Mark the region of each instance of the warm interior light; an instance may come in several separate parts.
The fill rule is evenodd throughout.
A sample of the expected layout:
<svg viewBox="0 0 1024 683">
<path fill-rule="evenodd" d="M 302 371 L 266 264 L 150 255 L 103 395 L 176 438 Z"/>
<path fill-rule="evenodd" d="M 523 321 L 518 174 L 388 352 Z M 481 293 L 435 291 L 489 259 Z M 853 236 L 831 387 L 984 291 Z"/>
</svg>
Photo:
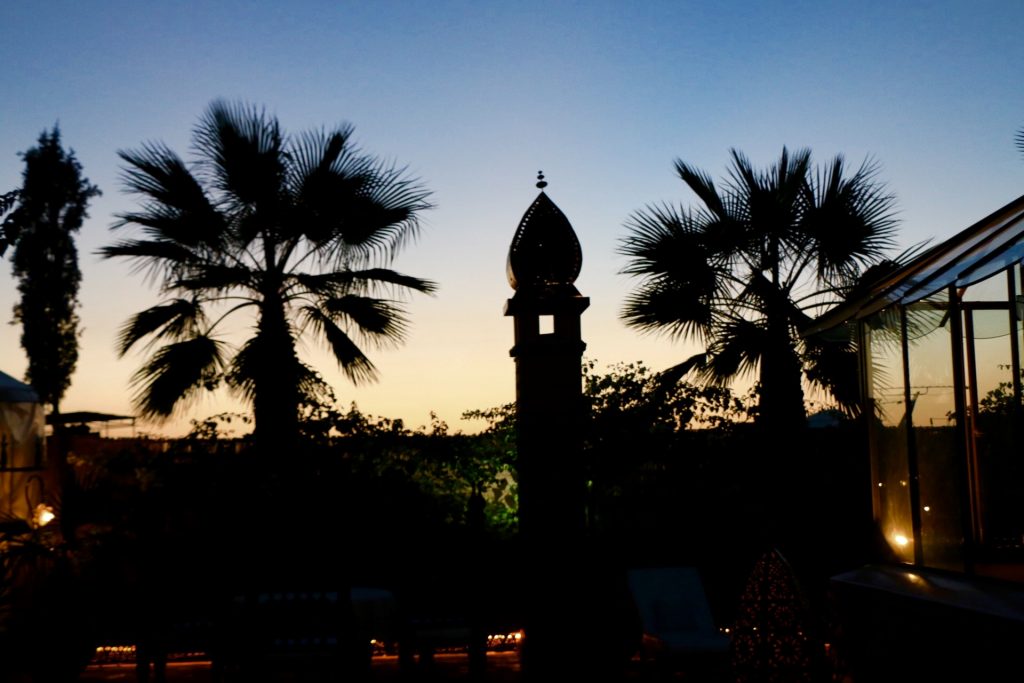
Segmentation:
<svg viewBox="0 0 1024 683">
<path fill-rule="evenodd" d="M 930 506 L 927 506 L 927 505 L 923 507 L 923 510 L 926 512 L 930 512 Z"/>
<path fill-rule="evenodd" d="M 35 508 L 33 516 L 33 522 L 36 527 L 43 527 L 55 519 L 55 514 L 53 508 L 50 506 L 40 503 Z"/>
<path fill-rule="evenodd" d="M 486 644 L 489 649 L 500 649 L 509 646 L 517 646 L 523 638 L 523 630 L 513 632 L 504 634 L 489 634 L 486 638 Z"/>
<path fill-rule="evenodd" d="M 909 543 L 909 539 L 905 536 L 901 534 L 897 534 L 892 538 L 896 544 L 901 547 L 905 547 Z"/>
</svg>

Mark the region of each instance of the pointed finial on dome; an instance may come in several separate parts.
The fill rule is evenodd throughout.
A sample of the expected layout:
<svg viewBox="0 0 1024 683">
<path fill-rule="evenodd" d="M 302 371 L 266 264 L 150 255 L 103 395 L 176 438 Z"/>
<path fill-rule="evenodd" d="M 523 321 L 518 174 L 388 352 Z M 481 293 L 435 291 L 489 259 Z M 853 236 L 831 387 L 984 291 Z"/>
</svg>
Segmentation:
<svg viewBox="0 0 1024 683">
<path fill-rule="evenodd" d="M 544 180 L 544 175 L 542 171 L 539 171 L 537 175 L 538 182 L 536 183 L 536 187 L 542 190 L 549 184 Z"/>
<path fill-rule="evenodd" d="M 572 285 L 580 272 L 582 256 L 579 242 L 569 221 L 542 189 L 548 184 L 543 180 L 543 173 L 539 172 L 537 186 L 541 190 L 523 216 L 517 229 L 510 247 L 507 262 L 507 275 L 512 289 L 534 291 L 560 291 L 578 294 Z"/>
</svg>

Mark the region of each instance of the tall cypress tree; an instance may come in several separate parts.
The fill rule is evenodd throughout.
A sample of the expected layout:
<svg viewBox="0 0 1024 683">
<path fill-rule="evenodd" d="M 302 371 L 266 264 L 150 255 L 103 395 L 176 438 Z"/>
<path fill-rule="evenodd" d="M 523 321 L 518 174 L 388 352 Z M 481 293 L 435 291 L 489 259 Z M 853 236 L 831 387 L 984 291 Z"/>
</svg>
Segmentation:
<svg viewBox="0 0 1024 683">
<path fill-rule="evenodd" d="M 29 362 L 26 379 L 56 414 L 78 360 L 78 294 L 81 276 L 74 236 L 84 221 L 89 200 L 101 192 L 81 174 L 82 169 L 73 152 L 62 149 L 59 127 L 55 126 L 52 130 L 41 134 L 36 145 L 21 155 L 25 163 L 17 205 L 5 222 L 5 236 L 13 245 L 13 272 L 18 281 L 20 300 L 14 307 L 14 320 L 22 325 L 21 345 L 25 349 Z"/>
</svg>

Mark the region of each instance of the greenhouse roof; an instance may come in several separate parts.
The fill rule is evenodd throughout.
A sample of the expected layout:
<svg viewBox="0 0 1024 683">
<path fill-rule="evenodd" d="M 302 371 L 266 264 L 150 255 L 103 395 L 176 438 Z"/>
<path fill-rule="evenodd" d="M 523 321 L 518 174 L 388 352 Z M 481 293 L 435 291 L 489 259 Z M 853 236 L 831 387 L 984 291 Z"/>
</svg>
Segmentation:
<svg viewBox="0 0 1024 683">
<path fill-rule="evenodd" d="M 983 219 L 943 242 L 925 251 L 901 267 L 871 284 L 863 295 L 839 305 L 821 316 L 807 329 L 802 332 L 805 336 L 829 329 L 848 321 L 864 318 L 891 305 L 914 303 L 950 286 L 968 287 L 1024 259 L 1024 196 L 1021 196 Z"/>
</svg>

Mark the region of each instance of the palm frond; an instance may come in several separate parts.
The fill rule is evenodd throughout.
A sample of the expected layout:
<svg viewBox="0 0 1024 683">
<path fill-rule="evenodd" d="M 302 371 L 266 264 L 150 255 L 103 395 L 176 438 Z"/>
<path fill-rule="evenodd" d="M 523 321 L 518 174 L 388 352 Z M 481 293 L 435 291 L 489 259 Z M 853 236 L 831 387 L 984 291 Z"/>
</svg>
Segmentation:
<svg viewBox="0 0 1024 683">
<path fill-rule="evenodd" d="M 406 169 L 393 166 L 362 153 L 350 143 L 352 127 L 343 126 L 329 133 L 323 131 L 302 135 L 292 147 L 295 162 L 291 165 L 288 185 L 294 199 L 295 226 L 322 251 L 325 258 L 337 264 L 353 259 L 362 262 L 375 258 L 390 260 L 399 249 L 416 236 L 419 229 L 419 213 L 433 207 L 429 200 L 430 192 L 424 188 L 418 179 L 409 176 Z"/>
<path fill-rule="evenodd" d="M 810 159 L 810 151 L 801 149 L 791 156 L 787 148 L 783 148 L 780 160 L 763 172 L 756 171 L 745 156 L 736 150 L 732 151 L 733 160 L 730 169 L 729 191 L 735 199 L 734 218 L 744 226 L 750 253 L 758 252 L 754 261 L 759 269 L 772 270 L 778 266 L 780 256 L 773 245 L 778 245 L 789 238 L 794 225 L 800 214 Z"/>
<path fill-rule="evenodd" d="M 227 204 L 232 212 L 239 212 L 260 203 L 274 204 L 280 197 L 286 177 L 283 133 L 276 118 L 267 115 L 265 110 L 244 104 L 215 100 L 200 119 L 193 136 L 193 150 L 201 161 L 203 176 L 221 195 L 220 199 Z"/>
<path fill-rule="evenodd" d="M 174 242 L 189 248 L 220 249 L 227 238 L 227 228 L 219 214 L 201 215 L 189 214 L 167 206 L 151 203 L 139 211 L 120 213 L 116 215 L 117 220 L 112 227 L 116 229 L 129 225 L 142 226 L 144 234 L 154 241 Z"/>
<path fill-rule="evenodd" d="M 736 378 L 750 375 L 756 372 L 765 344 L 765 330 L 754 321 L 739 319 L 722 324 L 716 332 L 714 342 L 707 348 L 708 360 L 700 370 L 699 374 L 706 383 L 718 386 L 727 384 Z"/>
<path fill-rule="evenodd" d="M 713 321 L 712 303 L 731 288 L 731 265 L 706 248 L 701 223 L 692 215 L 663 205 L 652 206 L 631 216 L 627 224 L 630 234 L 619 244 L 619 253 L 631 258 L 622 273 L 640 278 L 639 288 L 626 298 L 621 316 L 625 323 L 644 332 L 664 332 L 671 338 L 684 337 L 705 340 Z"/>
<path fill-rule="evenodd" d="M 312 368 L 306 364 L 300 362 L 298 370 L 298 380 L 297 384 L 301 400 L 308 404 L 315 405 L 330 405 L 334 403 L 334 395 L 331 386 Z"/>
<path fill-rule="evenodd" d="M 681 381 L 684 377 L 692 372 L 699 372 L 707 364 L 708 360 L 707 354 L 702 352 L 694 355 L 681 363 L 670 367 L 662 371 L 657 375 L 660 384 L 675 384 Z"/>
<path fill-rule="evenodd" d="M 712 179 L 707 173 L 680 160 L 675 160 L 676 173 L 697 196 L 711 214 L 721 219 L 727 219 L 730 215 L 728 204 L 719 193 Z"/>
<path fill-rule="evenodd" d="M 154 335 L 155 339 L 168 339 L 180 340 L 187 336 L 197 335 L 205 318 L 202 308 L 195 299 L 177 299 L 168 303 L 152 307 L 133 315 L 120 329 L 117 340 L 118 355 L 122 357 L 137 343 L 149 335 Z"/>
<path fill-rule="evenodd" d="M 650 206 L 645 210 L 632 214 L 625 224 L 630 233 L 619 244 L 618 253 L 630 258 L 630 263 L 620 272 L 634 276 L 667 277 L 675 279 L 692 281 L 700 289 L 711 291 L 717 286 L 716 270 L 711 262 L 715 255 L 710 253 L 706 246 L 701 228 L 690 215 L 668 206 Z"/>
<path fill-rule="evenodd" d="M 323 129 L 315 131 L 307 131 L 292 139 L 289 149 L 290 160 L 289 175 L 293 191 L 300 193 L 308 180 L 318 174 L 335 169 L 343 157 L 351 154 L 352 150 L 349 144 L 354 128 L 351 124 L 345 123 L 329 131 Z"/>
<path fill-rule="evenodd" d="M 420 227 L 419 214 L 433 206 L 425 199 L 430 195 L 411 180 L 376 178 L 364 184 L 365 193 L 352 198 L 348 203 L 340 234 L 338 255 L 364 262 L 374 258 L 390 261 L 399 250 L 416 237 Z"/>
<path fill-rule="evenodd" d="M 297 273 L 293 275 L 295 281 L 307 291 L 326 296 L 336 296 L 347 292 L 366 293 L 382 285 L 394 291 L 405 289 L 431 294 L 437 291 L 437 284 L 432 281 L 405 275 L 389 269 L 381 268 L 371 268 L 360 270 L 341 270 L 322 273 Z"/>
<path fill-rule="evenodd" d="M 186 291 L 207 291 L 220 292 L 236 288 L 246 288 L 250 290 L 257 290 L 259 273 L 252 268 L 242 265 L 228 265 L 216 263 L 202 263 L 190 268 L 187 273 L 167 285 L 171 289 Z"/>
<path fill-rule="evenodd" d="M 225 373 L 226 382 L 231 391 L 250 404 L 255 400 L 259 387 L 257 379 L 261 362 L 258 351 L 254 347 L 257 342 L 257 337 L 255 336 L 244 342 L 231 359 L 230 363 Z"/>
<path fill-rule="evenodd" d="M 196 255 L 193 250 L 178 243 L 166 241 L 142 240 L 122 240 L 100 248 L 97 253 L 104 258 L 126 257 L 133 261 L 132 272 L 145 272 L 147 278 L 156 278 L 159 274 L 166 279 L 175 277 L 191 264 Z"/>
<path fill-rule="evenodd" d="M 859 363 L 852 325 L 847 323 L 817 335 L 810 336 L 804 339 L 802 359 L 805 370 L 805 375 L 810 384 L 826 391 L 837 403 L 844 413 L 853 416 L 859 414 L 861 397 L 859 374 Z"/>
<path fill-rule="evenodd" d="M 748 310 L 757 312 L 758 317 L 765 318 L 769 316 L 768 311 L 771 311 L 787 324 L 799 329 L 812 321 L 810 317 L 800 305 L 799 301 L 793 298 L 790 293 L 777 287 L 761 272 L 753 272 L 746 288 L 737 297 L 737 301 L 750 302 L 750 306 Z M 813 302 L 822 295 L 817 292 L 809 297 Z"/>
<path fill-rule="evenodd" d="M 338 364 L 339 368 L 353 384 L 359 384 L 377 381 L 379 373 L 373 364 L 345 331 L 338 327 L 330 316 L 317 308 L 311 306 L 302 308 L 302 314 L 315 331 L 326 340 Z"/>
<path fill-rule="evenodd" d="M 391 301 L 349 294 L 323 300 L 320 305 L 321 310 L 336 321 L 342 321 L 350 332 L 378 346 L 392 345 L 403 341 L 408 327 L 408 321 L 402 308 Z"/>
<path fill-rule="evenodd" d="M 122 180 L 128 192 L 141 195 L 147 200 L 142 211 L 122 214 L 116 228 L 131 223 L 149 227 L 154 239 L 168 240 L 191 246 L 202 244 L 219 245 L 224 241 L 226 226 L 223 218 L 185 164 L 173 151 L 159 143 L 150 143 L 135 151 L 119 151 L 118 156 L 129 165 L 122 172 Z"/>
<path fill-rule="evenodd" d="M 620 317 L 626 325 L 636 328 L 642 333 L 662 333 L 673 339 L 686 338 L 698 341 L 704 341 L 709 337 L 714 319 L 714 308 L 704 299 L 685 296 L 679 284 L 665 280 L 645 283 L 626 297 Z"/>
<path fill-rule="evenodd" d="M 337 238 L 345 217 L 348 199 L 359 191 L 359 182 L 338 169 L 339 164 L 344 166 L 344 158 L 351 156 L 351 150 L 348 142 L 352 132 L 352 127 L 346 125 L 329 132 L 324 131 L 306 132 L 293 141 L 289 149 L 291 162 L 288 168 L 287 184 L 292 198 L 293 228 L 317 246 L 328 244 Z"/>
<path fill-rule="evenodd" d="M 360 189 L 351 208 L 352 213 L 345 225 L 344 238 L 347 245 L 365 256 L 379 256 L 389 260 L 402 248 L 418 236 L 420 226 L 419 215 L 435 206 L 430 201 L 431 192 L 425 188 L 419 179 L 408 174 L 408 169 L 370 158 L 366 160 L 364 169 L 354 177 L 360 179 Z"/>
<path fill-rule="evenodd" d="M 748 157 L 737 149 L 731 149 L 730 154 L 730 164 L 728 168 L 728 182 L 729 194 L 741 197 L 752 192 L 756 192 L 762 190 L 762 176 L 757 173 Z M 783 155 L 788 154 L 784 147 Z"/>
<path fill-rule="evenodd" d="M 221 376 L 224 365 L 223 343 L 206 335 L 198 335 L 193 338 L 168 344 L 156 351 L 149 361 L 133 374 L 131 384 L 136 390 L 133 399 L 137 412 L 144 417 L 159 420 L 169 418 L 177 408 L 189 404 L 201 391 L 213 388 Z"/>
<path fill-rule="evenodd" d="M 817 261 L 818 276 L 826 280 L 845 275 L 860 266 L 866 266 L 879 260 L 895 246 L 896 217 L 894 211 L 895 197 L 874 180 L 878 166 L 868 159 L 851 177 L 845 177 L 844 160 L 838 155 L 827 168 L 819 172 L 812 184 L 813 203 L 808 207 L 800 223 L 800 230 L 811 238 Z"/>
</svg>

